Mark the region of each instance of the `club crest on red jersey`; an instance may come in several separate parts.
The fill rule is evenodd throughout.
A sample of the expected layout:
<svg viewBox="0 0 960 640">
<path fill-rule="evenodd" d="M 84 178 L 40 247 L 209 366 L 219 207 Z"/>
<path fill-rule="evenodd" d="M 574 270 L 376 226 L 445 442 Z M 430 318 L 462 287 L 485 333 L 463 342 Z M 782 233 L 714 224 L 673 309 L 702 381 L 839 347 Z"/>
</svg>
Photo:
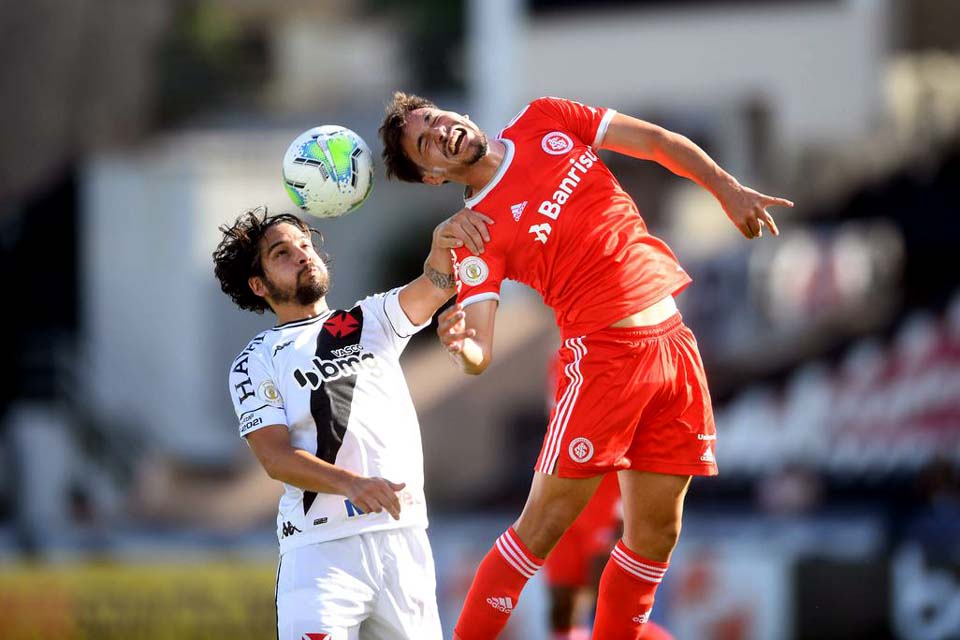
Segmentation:
<svg viewBox="0 0 960 640">
<path fill-rule="evenodd" d="M 553 155 L 562 155 L 568 153 L 573 147 L 573 143 L 570 137 L 565 133 L 558 131 L 554 131 L 547 134 L 542 138 L 541 145 L 544 152 Z"/>
</svg>

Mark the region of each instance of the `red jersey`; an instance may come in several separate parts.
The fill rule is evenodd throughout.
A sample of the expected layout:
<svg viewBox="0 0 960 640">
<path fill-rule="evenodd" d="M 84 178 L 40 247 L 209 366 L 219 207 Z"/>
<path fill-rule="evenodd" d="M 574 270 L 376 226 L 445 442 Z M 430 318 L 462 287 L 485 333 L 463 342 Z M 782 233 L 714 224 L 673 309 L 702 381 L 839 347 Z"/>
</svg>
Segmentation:
<svg viewBox="0 0 960 640">
<path fill-rule="evenodd" d="M 540 98 L 528 104 L 498 136 L 507 149 L 502 163 L 488 185 L 465 199 L 466 206 L 492 217 L 497 223 L 489 227 L 491 239 L 482 255 L 474 256 L 465 246 L 457 251 L 458 302 L 468 305 L 478 301 L 498 298 L 503 279 L 519 281 L 537 290 L 554 312 L 563 338 L 584 335 L 608 326 L 687 286 L 691 280 L 667 245 L 649 233 L 636 205 L 596 154 L 615 112 L 557 98 Z"/>
</svg>

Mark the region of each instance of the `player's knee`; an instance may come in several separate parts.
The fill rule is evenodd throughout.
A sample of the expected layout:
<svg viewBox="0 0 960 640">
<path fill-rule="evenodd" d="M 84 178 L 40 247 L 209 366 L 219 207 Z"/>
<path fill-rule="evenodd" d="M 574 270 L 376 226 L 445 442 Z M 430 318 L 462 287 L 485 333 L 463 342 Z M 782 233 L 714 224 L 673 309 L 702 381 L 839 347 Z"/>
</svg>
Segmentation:
<svg viewBox="0 0 960 640">
<path fill-rule="evenodd" d="M 676 546 L 681 532 L 681 520 L 677 518 L 660 520 L 650 519 L 641 519 L 637 521 L 625 523 L 624 538 L 628 547 L 642 554 L 659 557 L 668 556 Z"/>
<path fill-rule="evenodd" d="M 517 531 L 520 537 L 535 555 L 543 557 L 553 548 L 576 517 L 578 512 L 568 504 L 557 501 L 549 504 L 541 505 L 539 509 L 525 511 L 518 522 Z"/>
</svg>

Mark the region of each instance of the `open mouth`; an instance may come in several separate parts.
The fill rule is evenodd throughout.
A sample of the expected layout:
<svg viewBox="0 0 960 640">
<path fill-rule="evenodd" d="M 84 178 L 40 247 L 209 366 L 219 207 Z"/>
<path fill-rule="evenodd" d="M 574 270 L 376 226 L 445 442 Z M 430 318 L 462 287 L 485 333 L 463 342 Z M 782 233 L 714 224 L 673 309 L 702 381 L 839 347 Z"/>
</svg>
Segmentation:
<svg viewBox="0 0 960 640">
<path fill-rule="evenodd" d="M 457 127 L 450 134 L 448 142 L 448 147 L 449 155 L 454 156 L 459 153 L 466 136 L 466 132 L 463 128 Z"/>
</svg>

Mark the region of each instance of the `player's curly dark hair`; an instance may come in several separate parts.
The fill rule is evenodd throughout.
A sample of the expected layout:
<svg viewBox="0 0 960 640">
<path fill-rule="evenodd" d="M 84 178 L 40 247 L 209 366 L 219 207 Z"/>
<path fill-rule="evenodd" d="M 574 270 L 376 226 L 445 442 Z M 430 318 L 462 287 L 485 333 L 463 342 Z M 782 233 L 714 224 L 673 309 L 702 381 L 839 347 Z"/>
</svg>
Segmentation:
<svg viewBox="0 0 960 640">
<path fill-rule="evenodd" d="M 278 224 L 284 223 L 297 227 L 312 238 L 316 237 L 319 241 L 313 240 L 315 248 L 323 244 L 322 234 L 295 215 L 288 213 L 270 215 L 266 205 L 247 211 L 240 215 L 232 225 L 222 225 L 218 228 L 223 234 L 223 238 L 212 255 L 215 267 L 214 271 L 222 290 L 242 309 L 262 313 L 271 308 L 266 300 L 253 292 L 248 283 L 250 276 L 264 276 L 260 253 L 260 242 L 267 230 Z M 321 257 L 326 261 L 326 256 L 320 252 Z"/>
<path fill-rule="evenodd" d="M 382 154 L 385 165 L 387 177 L 407 182 L 422 182 L 423 172 L 407 155 L 401 145 L 401 137 L 408 113 L 419 108 L 436 108 L 435 104 L 427 99 L 416 95 L 399 92 L 394 93 L 391 103 L 387 105 L 383 122 L 379 129 L 379 133 L 383 146 Z"/>
</svg>

